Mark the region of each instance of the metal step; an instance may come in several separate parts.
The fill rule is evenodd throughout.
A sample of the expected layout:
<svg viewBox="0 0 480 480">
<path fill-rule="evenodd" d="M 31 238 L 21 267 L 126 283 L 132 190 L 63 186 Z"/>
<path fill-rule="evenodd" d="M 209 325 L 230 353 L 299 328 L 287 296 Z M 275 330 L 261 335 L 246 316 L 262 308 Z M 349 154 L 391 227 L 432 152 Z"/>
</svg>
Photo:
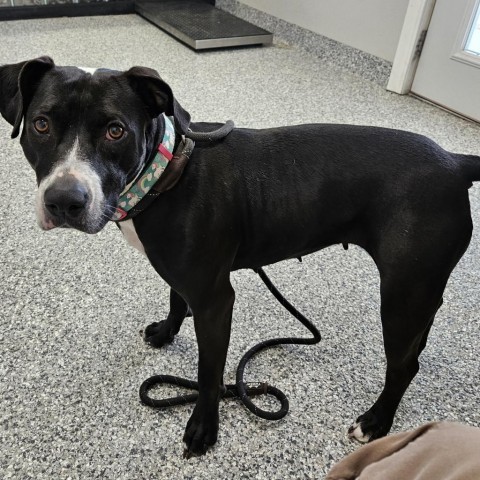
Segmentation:
<svg viewBox="0 0 480 480">
<path fill-rule="evenodd" d="M 264 44 L 271 44 L 273 40 L 273 34 L 234 16 L 207 3 L 177 0 L 157 2 L 149 1 L 135 1 L 135 7 L 137 13 L 190 47 L 196 50 Z"/>
</svg>

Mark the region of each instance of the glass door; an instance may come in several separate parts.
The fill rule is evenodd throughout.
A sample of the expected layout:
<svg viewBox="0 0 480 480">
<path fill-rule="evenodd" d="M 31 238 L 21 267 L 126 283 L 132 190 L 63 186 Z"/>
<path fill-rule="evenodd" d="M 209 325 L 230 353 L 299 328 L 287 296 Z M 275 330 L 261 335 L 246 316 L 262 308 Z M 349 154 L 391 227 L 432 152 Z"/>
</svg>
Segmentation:
<svg viewBox="0 0 480 480">
<path fill-rule="evenodd" d="M 420 58 L 412 87 L 412 92 L 444 107 L 480 122 L 480 0 L 437 0 Z"/>
<path fill-rule="evenodd" d="M 475 16 L 471 26 L 468 35 L 464 50 L 468 53 L 478 56 L 480 55 L 480 5 L 478 3 Z"/>
</svg>

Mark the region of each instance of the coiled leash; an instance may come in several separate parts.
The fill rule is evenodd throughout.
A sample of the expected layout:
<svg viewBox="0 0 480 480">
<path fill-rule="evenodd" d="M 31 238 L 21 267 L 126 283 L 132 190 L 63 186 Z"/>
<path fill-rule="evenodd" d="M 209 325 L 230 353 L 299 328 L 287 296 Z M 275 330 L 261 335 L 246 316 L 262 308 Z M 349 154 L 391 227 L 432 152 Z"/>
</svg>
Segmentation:
<svg viewBox="0 0 480 480">
<path fill-rule="evenodd" d="M 246 352 L 240 360 L 236 373 L 236 383 L 224 385 L 221 398 L 239 398 L 246 408 L 259 417 L 268 420 L 279 420 L 287 414 L 289 409 L 289 403 L 285 394 L 279 389 L 266 383 L 257 383 L 253 386 L 244 382 L 244 373 L 247 363 L 257 354 L 263 350 L 274 346 L 290 344 L 315 344 L 321 341 L 321 335 L 317 328 L 284 297 L 273 284 L 262 268 L 256 268 L 255 271 L 270 291 L 285 309 L 297 319 L 314 335 L 309 338 L 300 338 L 294 337 L 269 339 L 259 343 Z M 144 381 L 140 387 L 139 394 L 142 403 L 155 408 L 163 408 L 197 402 L 198 394 L 198 382 L 170 375 L 155 375 Z M 184 136 L 191 141 L 205 141 L 209 142 L 221 139 L 228 135 L 234 127 L 233 121 L 228 121 L 218 129 L 210 132 L 193 132 L 189 130 Z M 162 399 L 153 399 L 147 394 L 151 389 L 162 384 L 167 384 L 197 391 L 197 393 L 188 394 Z M 256 406 L 249 398 L 260 395 L 271 395 L 279 401 L 281 407 L 276 411 L 266 411 Z"/>
<path fill-rule="evenodd" d="M 288 413 L 289 405 L 287 397 L 280 389 L 265 383 L 260 383 L 255 386 L 251 386 L 243 381 L 245 367 L 251 358 L 263 350 L 277 345 L 296 344 L 315 344 L 321 341 L 321 335 L 317 328 L 284 297 L 273 284 L 262 268 L 254 269 L 270 291 L 283 307 L 297 319 L 314 335 L 309 338 L 300 338 L 294 337 L 269 339 L 259 343 L 246 352 L 241 359 L 237 368 L 236 377 L 236 383 L 225 385 L 221 398 L 239 398 L 246 408 L 259 417 L 268 420 L 278 420 L 282 418 Z M 156 375 L 145 380 L 140 387 L 140 398 L 143 404 L 156 408 L 163 408 L 193 403 L 198 399 L 198 393 L 196 393 L 163 399 L 153 399 L 147 394 L 153 387 L 163 384 L 167 384 L 186 388 L 192 390 L 198 390 L 198 382 L 170 375 Z M 276 398 L 281 403 L 278 411 L 266 411 L 256 406 L 249 398 L 260 395 L 270 395 Z"/>
</svg>

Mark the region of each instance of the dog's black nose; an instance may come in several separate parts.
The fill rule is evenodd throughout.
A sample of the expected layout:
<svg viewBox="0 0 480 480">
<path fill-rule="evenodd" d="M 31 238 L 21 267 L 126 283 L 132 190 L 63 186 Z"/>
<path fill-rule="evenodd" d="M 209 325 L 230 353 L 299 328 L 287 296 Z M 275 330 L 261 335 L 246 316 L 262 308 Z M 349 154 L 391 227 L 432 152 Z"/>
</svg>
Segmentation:
<svg viewBox="0 0 480 480">
<path fill-rule="evenodd" d="M 88 191 L 82 184 L 76 181 L 65 181 L 63 182 L 59 182 L 46 189 L 44 196 L 44 203 L 47 210 L 54 217 L 59 218 L 72 218 L 77 217 L 84 211 L 88 201 Z"/>
</svg>

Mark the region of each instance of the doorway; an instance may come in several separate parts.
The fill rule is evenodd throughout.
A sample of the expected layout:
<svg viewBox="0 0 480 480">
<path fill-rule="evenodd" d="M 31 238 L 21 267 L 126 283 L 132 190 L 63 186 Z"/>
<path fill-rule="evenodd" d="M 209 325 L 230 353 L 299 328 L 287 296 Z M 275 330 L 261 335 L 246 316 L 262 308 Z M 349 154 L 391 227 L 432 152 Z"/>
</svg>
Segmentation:
<svg viewBox="0 0 480 480">
<path fill-rule="evenodd" d="M 436 0 L 435 5 L 411 88 L 411 92 L 420 97 L 424 98 L 461 115 L 480 122 L 480 0 Z"/>
</svg>

